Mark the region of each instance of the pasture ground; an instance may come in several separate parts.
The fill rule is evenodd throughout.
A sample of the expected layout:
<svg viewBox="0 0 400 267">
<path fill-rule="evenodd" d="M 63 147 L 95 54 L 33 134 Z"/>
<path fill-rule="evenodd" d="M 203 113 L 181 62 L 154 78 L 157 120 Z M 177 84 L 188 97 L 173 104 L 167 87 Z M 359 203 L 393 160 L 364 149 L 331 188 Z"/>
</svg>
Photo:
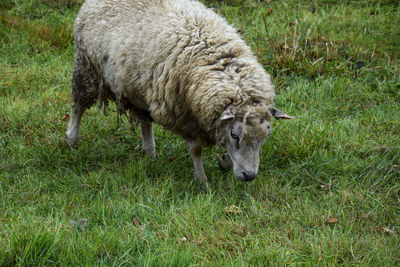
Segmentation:
<svg viewBox="0 0 400 267">
<path fill-rule="evenodd" d="M 380 0 L 356 1 L 326 0 L 314 1 L 286 0 L 206 2 L 236 27 L 273 78 L 277 90 L 276 105 L 297 118 L 290 121 L 275 121 L 273 133 L 261 150 L 260 175 L 251 183 L 240 183 L 230 172 L 223 174 L 218 168 L 216 147 L 205 150 L 204 164 L 213 192 L 202 195 L 192 177 L 192 162 L 182 139 L 156 126 L 155 131 L 159 157 L 156 161 L 142 156 L 138 129 L 131 133 L 126 117 L 117 127 L 115 106 L 106 117 L 93 108 L 83 116 L 80 146 L 73 151 L 65 144 L 65 138 L 73 62 L 72 25 L 80 4 L 80 0 L 2 0 L 0 4 L 0 266 L 153 265 L 185 266 L 190 265 L 226 266 L 267 265 L 322 265 L 387 266 L 400 264 L 400 80 L 399 76 L 400 30 L 400 10 L 398 1 Z"/>
</svg>

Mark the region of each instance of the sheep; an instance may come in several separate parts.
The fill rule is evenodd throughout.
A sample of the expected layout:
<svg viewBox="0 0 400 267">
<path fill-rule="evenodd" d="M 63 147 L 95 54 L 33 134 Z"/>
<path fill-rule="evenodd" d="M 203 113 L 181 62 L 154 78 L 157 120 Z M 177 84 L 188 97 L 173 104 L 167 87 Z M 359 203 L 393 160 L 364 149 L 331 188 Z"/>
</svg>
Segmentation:
<svg viewBox="0 0 400 267">
<path fill-rule="evenodd" d="M 148 156 L 155 157 L 156 153 L 152 123 L 156 123 L 168 130 L 183 137 L 193 160 L 194 174 L 202 189 L 207 190 L 208 182 L 202 163 L 202 147 L 217 145 L 228 150 L 219 161 L 221 169 L 233 166 L 234 175 L 241 181 L 251 181 L 257 176 L 259 164 L 259 151 L 266 138 L 271 132 L 271 121 L 273 117 L 287 119 L 293 118 L 275 107 L 273 101 L 275 94 L 270 77 L 259 63 L 250 49 L 231 26 L 221 17 L 201 3 L 193 0 L 85 0 L 75 21 L 74 29 L 75 63 L 73 72 L 71 97 L 73 102 L 67 133 L 67 143 L 72 146 L 76 144 L 79 138 L 79 126 L 82 114 L 98 100 L 99 106 L 106 108 L 109 100 L 115 101 L 119 114 L 129 114 L 132 120 L 138 120 L 141 127 L 142 148 Z"/>
</svg>

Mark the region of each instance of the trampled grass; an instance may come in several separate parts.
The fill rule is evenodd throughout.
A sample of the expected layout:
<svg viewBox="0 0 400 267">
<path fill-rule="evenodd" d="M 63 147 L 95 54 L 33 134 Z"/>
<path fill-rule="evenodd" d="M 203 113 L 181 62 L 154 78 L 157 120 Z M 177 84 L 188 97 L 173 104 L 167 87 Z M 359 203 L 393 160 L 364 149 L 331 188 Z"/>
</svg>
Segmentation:
<svg viewBox="0 0 400 267">
<path fill-rule="evenodd" d="M 223 173 L 218 169 L 216 148 L 206 149 L 204 163 L 213 191 L 209 194 L 202 194 L 192 179 L 192 163 L 183 140 L 157 126 L 155 132 L 159 156 L 156 161 L 142 156 L 138 129 L 131 133 L 126 118 L 117 126 L 115 111 L 105 116 L 93 108 L 83 116 L 80 145 L 73 151 L 65 143 L 66 115 L 70 108 L 69 100 L 73 62 L 72 25 L 81 1 L 5 0 L 0 6 L 0 266 L 81 265 L 165 265 L 176 266 L 199 265 L 354 265 L 387 266 L 400 264 L 400 82 L 399 74 L 400 10 L 398 1 L 273 1 L 207 1 L 209 5 L 235 25 L 273 78 L 277 88 L 276 105 L 296 117 L 295 121 L 275 121 L 273 133 L 261 150 L 260 175 L 250 184 L 238 182 L 231 172 Z"/>
</svg>

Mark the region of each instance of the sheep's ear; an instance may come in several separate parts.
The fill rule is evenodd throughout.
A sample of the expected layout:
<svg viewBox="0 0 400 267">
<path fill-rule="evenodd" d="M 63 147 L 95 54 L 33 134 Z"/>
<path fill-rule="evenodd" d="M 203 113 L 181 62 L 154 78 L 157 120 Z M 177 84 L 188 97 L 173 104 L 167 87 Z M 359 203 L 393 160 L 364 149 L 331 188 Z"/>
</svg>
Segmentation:
<svg viewBox="0 0 400 267">
<path fill-rule="evenodd" d="M 272 107 L 269 109 L 272 115 L 275 119 L 293 119 L 296 117 L 293 117 L 274 107 Z"/>
<path fill-rule="evenodd" d="M 226 110 L 222 113 L 220 120 L 225 120 L 229 119 L 234 118 L 236 113 L 236 109 L 231 105 L 229 106 L 228 106 Z"/>
</svg>

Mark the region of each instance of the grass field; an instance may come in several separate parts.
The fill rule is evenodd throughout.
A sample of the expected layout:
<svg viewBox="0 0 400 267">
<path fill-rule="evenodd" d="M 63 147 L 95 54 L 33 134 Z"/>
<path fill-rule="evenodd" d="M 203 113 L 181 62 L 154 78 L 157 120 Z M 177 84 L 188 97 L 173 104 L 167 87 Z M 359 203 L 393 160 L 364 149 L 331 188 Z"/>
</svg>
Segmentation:
<svg viewBox="0 0 400 267">
<path fill-rule="evenodd" d="M 1 0 L 0 5 L 0 266 L 86 266 L 90 265 L 113 266 L 125 265 L 168 266 L 204 265 L 208 266 L 325 265 L 383 266 L 400 265 L 400 7 L 398 1 L 380 0 L 356 1 L 334 0 L 306 1 L 294 0 L 206 2 L 235 26 L 273 78 L 278 95 L 275 100 L 278 107 L 295 116 L 296 120 L 275 122 L 273 133 L 262 148 L 259 177 L 251 183 L 240 183 L 231 172 L 223 173 L 218 169 L 216 148 L 206 149 L 204 163 L 212 188 L 210 194 L 202 194 L 193 179 L 192 162 L 182 139 L 156 126 L 155 131 L 159 157 L 156 161 L 142 155 L 138 128 L 133 134 L 125 117 L 118 126 L 114 107 L 107 117 L 93 108 L 84 115 L 81 127 L 81 140 L 77 149 L 71 150 L 65 142 L 73 62 L 72 26 L 81 1 L 67 0 Z"/>
</svg>

